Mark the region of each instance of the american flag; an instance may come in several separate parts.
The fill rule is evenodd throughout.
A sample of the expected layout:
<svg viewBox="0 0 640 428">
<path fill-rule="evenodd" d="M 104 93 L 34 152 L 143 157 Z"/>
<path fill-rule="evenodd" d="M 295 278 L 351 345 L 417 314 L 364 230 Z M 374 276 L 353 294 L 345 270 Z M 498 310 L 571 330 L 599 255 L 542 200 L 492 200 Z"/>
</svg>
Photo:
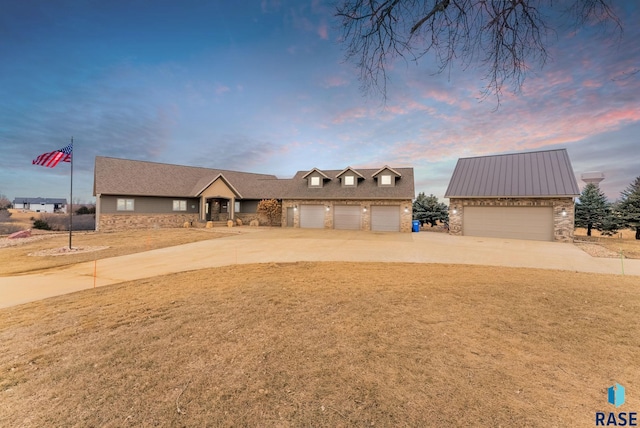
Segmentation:
<svg viewBox="0 0 640 428">
<path fill-rule="evenodd" d="M 60 161 L 65 162 L 71 162 L 71 158 L 73 149 L 73 143 L 71 143 L 65 147 L 55 151 L 47 153 L 42 154 L 32 161 L 32 164 L 39 165 L 52 168 L 56 166 Z"/>
</svg>

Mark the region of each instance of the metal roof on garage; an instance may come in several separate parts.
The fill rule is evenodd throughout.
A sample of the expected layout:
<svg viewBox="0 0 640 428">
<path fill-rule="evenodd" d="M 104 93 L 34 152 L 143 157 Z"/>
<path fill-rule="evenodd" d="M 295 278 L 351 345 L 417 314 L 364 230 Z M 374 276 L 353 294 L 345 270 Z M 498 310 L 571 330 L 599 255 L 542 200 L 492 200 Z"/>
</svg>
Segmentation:
<svg viewBox="0 0 640 428">
<path fill-rule="evenodd" d="M 573 169 L 566 149 L 540 151 L 464 158 L 460 158 L 457 163 L 445 195 L 446 198 L 483 197 L 573 197 L 579 195 L 579 190 Z"/>
</svg>

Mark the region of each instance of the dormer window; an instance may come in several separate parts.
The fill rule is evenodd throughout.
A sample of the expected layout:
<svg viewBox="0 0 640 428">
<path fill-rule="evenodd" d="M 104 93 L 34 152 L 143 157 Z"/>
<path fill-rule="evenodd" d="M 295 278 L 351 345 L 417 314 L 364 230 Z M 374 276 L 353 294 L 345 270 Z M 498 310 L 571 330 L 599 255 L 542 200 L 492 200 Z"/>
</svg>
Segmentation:
<svg viewBox="0 0 640 428">
<path fill-rule="evenodd" d="M 321 186 L 320 185 L 320 177 L 318 176 L 314 176 L 310 177 L 310 186 L 317 187 Z"/>
<path fill-rule="evenodd" d="M 401 173 L 385 165 L 385 166 L 374 173 L 372 177 L 377 180 L 377 185 L 380 187 L 395 187 L 396 183 L 401 177 Z"/>
<path fill-rule="evenodd" d="M 340 180 L 342 187 L 355 187 L 359 185 L 359 180 L 365 180 L 365 177 L 360 173 L 351 167 L 347 167 L 335 176 Z"/>
</svg>

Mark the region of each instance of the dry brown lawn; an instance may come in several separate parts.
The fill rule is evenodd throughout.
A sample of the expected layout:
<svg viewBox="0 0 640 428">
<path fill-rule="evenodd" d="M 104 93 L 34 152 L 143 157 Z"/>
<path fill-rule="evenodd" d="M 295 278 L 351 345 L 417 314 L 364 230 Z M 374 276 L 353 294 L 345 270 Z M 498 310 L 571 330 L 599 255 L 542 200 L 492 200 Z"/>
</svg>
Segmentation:
<svg viewBox="0 0 640 428">
<path fill-rule="evenodd" d="M 33 222 L 29 219 L 32 217 L 37 216 L 40 214 L 31 212 L 27 213 L 20 210 L 12 209 L 7 210 L 12 215 L 0 222 L 0 235 L 6 234 L 7 235 L 20 230 L 28 229 L 33 227 Z"/>
<path fill-rule="evenodd" d="M 156 426 L 495 426 L 594 426 L 595 412 L 615 410 L 606 403 L 606 388 L 617 381 L 627 388 L 627 401 L 619 411 L 640 411 L 640 282 L 638 278 L 543 270 L 419 264 L 343 263 L 295 263 L 233 266 L 165 276 L 91 290 L 0 310 L 0 426 L 40 427 L 45 426 L 85 427 Z"/>
<path fill-rule="evenodd" d="M 105 258 L 129 254 L 204 240 L 213 239 L 228 235 L 216 232 L 215 229 L 191 228 L 185 229 L 177 228 L 175 229 L 158 229 L 136 230 L 117 232 L 73 232 L 72 239 L 72 247 L 101 247 L 106 246 L 110 248 L 94 252 L 80 253 L 54 257 L 45 257 L 29 256 L 29 254 L 44 250 L 67 247 L 69 243 L 69 237 L 68 232 L 62 232 L 48 233 L 46 238 L 8 248 L 0 248 L 0 276 L 25 273 Z"/>
<path fill-rule="evenodd" d="M 636 259 L 640 259 L 640 240 L 635 240 L 635 231 L 628 229 L 620 231 L 615 236 L 603 236 L 597 231 L 592 231 L 592 236 L 588 238 L 586 229 L 582 228 L 576 228 L 575 233 L 576 241 L 585 241 L 597 244 L 609 250 L 618 254 L 622 253 L 627 258 Z"/>
</svg>

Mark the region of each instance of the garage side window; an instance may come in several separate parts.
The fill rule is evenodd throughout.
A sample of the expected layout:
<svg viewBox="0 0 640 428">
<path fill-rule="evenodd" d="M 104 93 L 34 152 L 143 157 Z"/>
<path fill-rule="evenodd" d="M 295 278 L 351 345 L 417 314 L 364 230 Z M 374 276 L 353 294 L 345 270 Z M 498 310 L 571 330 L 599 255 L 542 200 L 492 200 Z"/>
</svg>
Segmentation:
<svg viewBox="0 0 640 428">
<path fill-rule="evenodd" d="M 134 199 L 130 199 L 118 198 L 117 201 L 117 211 L 134 211 Z"/>
<path fill-rule="evenodd" d="M 185 200 L 173 200 L 173 211 L 186 211 L 187 209 L 187 201 Z"/>
</svg>

